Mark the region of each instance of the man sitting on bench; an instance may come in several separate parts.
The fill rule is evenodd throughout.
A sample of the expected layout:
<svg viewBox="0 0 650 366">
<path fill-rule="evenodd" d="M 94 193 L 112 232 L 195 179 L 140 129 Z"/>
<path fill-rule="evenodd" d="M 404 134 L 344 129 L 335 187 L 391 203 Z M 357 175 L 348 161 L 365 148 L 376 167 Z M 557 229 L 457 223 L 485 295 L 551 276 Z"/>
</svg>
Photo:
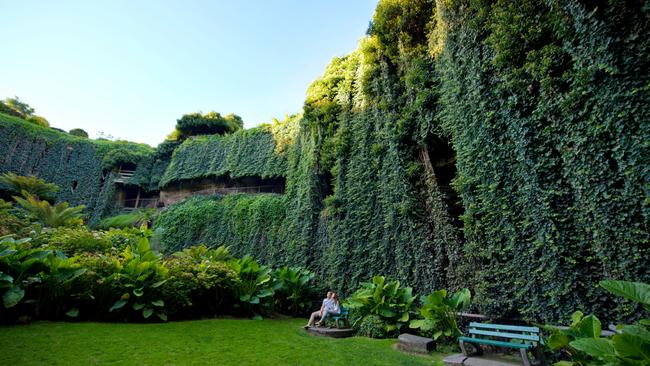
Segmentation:
<svg viewBox="0 0 650 366">
<path fill-rule="evenodd" d="M 332 291 L 331 295 L 330 300 L 324 310 L 318 323 L 316 323 L 317 326 L 321 326 L 325 324 L 325 321 L 328 315 L 335 316 L 340 314 L 340 305 L 338 297 L 336 293 Z"/>
<path fill-rule="evenodd" d="M 318 311 L 313 312 L 310 317 L 308 324 L 303 327 L 306 329 L 310 327 L 313 327 L 315 323 L 317 320 L 321 320 L 326 310 L 329 306 L 332 300 L 331 299 L 333 292 L 327 292 L 326 298 L 323 301 L 320 310 Z"/>
</svg>

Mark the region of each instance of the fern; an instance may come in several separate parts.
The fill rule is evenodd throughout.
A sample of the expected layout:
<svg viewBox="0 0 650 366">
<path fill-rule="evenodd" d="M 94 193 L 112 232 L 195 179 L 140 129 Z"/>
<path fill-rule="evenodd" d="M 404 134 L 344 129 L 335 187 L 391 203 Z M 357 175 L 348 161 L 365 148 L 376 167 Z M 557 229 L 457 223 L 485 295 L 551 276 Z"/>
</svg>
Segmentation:
<svg viewBox="0 0 650 366">
<path fill-rule="evenodd" d="M 0 175 L 0 184 L 6 187 L 5 189 L 14 194 L 21 194 L 21 192 L 26 191 L 30 194 L 48 201 L 53 201 L 57 192 L 61 189 L 56 184 L 47 182 L 34 176 L 20 176 L 10 172 Z"/>
<path fill-rule="evenodd" d="M 69 226 L 79 225 L 83 223 L 82 212 L 86 206 L 82 205 L 70 208 L 68 203 L 64 202 L 52 205 L 48 201 L 42 200 L 26 191 L 22 191 L 24 197 L 13 196 L 17 203 L 31 215 L 36 219 L 45 225 L 50 227 Z"/>
</svg>

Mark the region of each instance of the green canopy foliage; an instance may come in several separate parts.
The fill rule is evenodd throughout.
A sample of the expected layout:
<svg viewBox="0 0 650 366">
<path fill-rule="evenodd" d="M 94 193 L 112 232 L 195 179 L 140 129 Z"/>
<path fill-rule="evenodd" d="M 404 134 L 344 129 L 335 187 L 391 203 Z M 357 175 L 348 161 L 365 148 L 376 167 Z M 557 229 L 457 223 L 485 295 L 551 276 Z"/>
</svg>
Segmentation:
<svg viewBox="0 0 650 366">
<path fill-rule="evenodd" d="M 196 113 L 187 114 L 178 119 L 176 124 L 177 138 L 183 140 L 190 136 L 220 134 L 221 135 L 235 132 L 239 130 L 243 129 L 243 120 L 238 116 L 234 114 L 222 115 L 213 111 L 206 114 Z"/>
</svg>

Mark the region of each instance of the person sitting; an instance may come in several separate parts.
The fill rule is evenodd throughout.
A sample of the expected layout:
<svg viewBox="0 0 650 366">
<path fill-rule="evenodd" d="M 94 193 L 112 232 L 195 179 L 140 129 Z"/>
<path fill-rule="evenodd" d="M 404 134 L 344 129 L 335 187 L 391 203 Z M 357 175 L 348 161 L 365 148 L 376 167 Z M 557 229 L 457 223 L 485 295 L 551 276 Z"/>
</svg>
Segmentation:
<svg viewBox="0 0 650 366">
<path fill-rule="evenodd" d="M 325 324 L 325 321 L 328 316 L 334 316 L 340 314 L 340 303 L 337 295 L 334 291 L 330 298 L 330 300 L 325 307 L 323 312 L 318 323 L 316 323 L 317 326 L 321 326 Z"/>
<path fill-rule="evenodd" d="M 322 319 L 322 317 L 325 313 L 326 309 L 330 306 L 331 300 L 332 302 L 331 298 L 334 293 L 332 292 L 327 292 L 326 297 L 323 301 L 320 310 L 313 312 L 310 317 L 308 324 L 303 327 L 306 329 L 310 327 L 313 327 L 316 321 Z"/>
</svg>

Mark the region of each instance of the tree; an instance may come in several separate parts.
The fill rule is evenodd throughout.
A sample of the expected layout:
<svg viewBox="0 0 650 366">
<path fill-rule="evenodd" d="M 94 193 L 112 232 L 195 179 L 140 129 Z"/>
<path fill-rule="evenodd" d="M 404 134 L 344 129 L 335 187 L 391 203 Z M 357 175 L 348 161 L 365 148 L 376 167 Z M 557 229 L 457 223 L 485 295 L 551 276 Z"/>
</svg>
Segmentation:
<svg viewBox="0 0 650 366">
<path fill-rule="evenodd" d="M 183 115 L 176 123 L 176 132 L 171 134 L 181 140 L 190 136 L 203 135 L 232 133 L 239 130 L 243 129 L 243 120 L 238 116 L 234 114 L 230 114 L 224 117 L 217 112 L 212 111 L 204 115 L 200 113 L 194 113 Z"/>
<path fill-rule="evenodd" d="M 88 133 L 84 130 L 79 128 L 74 128 L 69 131 L 69 134 L 72 135 L 87 138 L 89 137 Z"/>
<path fill-rule="evenodd" d="M 35 111 L 28 103 L 22 102 L 17 96 L 13 98 L 6 98 L 4 102 L 5 105 L 19 113 L 25 118 L 31 116 Z"/>
<path fill-rule="evenodd" d="M 8 106 L 2 101 L 0 101 L 0 113 L 2 113 L 17 117 L 23 118 L 23 115 L 17 111 L 12 108 Z"/>
</svg>

